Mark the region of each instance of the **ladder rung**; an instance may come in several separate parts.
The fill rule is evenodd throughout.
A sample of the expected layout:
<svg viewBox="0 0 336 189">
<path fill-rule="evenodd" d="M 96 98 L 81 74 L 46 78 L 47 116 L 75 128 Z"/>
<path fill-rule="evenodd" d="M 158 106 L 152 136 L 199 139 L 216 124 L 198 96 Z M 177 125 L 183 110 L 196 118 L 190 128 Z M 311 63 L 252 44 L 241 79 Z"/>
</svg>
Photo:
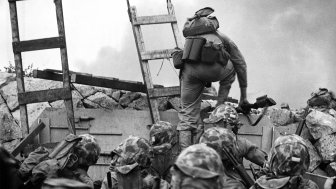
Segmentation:
<svg viewBox="0 0 336 189">
<path fill-rule="evenodd" d="M 48 38 L 32 40 L 23 41 L 17 42 L 13 42 L 13 50 L 15 53 L 20 52 L 30 51 L 47 49 L 56 48 L 60 48 L 65 47 L 65 42 L 64 37 L 51 37 L 53 38 Z"/>
<path fill-rule="evenodd" d="M 162 15 L 148 16 L 144 16 L 136 17 L 136 20 L 134 20 L 133 25 L 145 25 L 156 24 L 173 23 L 177 23 L 177 21 L 175 15 L 171 15 L 167 14 L 169 15 Z"/>
<path fill-rule="evenodd" d="M 64 100 L 71 99 L 71 90 L 66 88 L 60 88 L 56 89 L 52 89 L 37 91 L 33 91 L 21 93 L 18 93 L 18 101 L 20 105 L 35 103 L 42 102 L 53 101 L 60 100 Z"/>
<path fill-rule="evenodd" d="M 157 88 L 152 89 L 148 89 L 148 93 L 150 98 L 155 98 L 171 96 L 179 96 L 180 94 L 180 86 L 175 86 L 173 87 Z"/>
<path fill-rule="evenodd" d="M 171 58 L 171 53 L 172 53 L 174 49 L 165 49 L 163 50 L 157 50 L 142 52 L 141 55 L 142 60 L 149 60 L 160 59 Z"/>
</svg>

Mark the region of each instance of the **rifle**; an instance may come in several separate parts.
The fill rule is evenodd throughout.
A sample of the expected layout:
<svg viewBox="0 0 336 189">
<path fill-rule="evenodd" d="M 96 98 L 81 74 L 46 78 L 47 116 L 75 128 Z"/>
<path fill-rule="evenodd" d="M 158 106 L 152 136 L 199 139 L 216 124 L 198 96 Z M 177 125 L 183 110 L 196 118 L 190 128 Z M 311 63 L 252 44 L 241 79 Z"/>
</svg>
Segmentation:
<svg viewBox="0 0 336 189">
<path fill-rule="evenodd" d="M 237 108 L 236 109 L 238 113 L 242 113 L 246 116 L 248 121 L 251 126 L 256 126 L 262 118 L 266 112 L 267 108 L 271 106 L 276 105 L 276 102 L 271 98 L 266 95 L 256 98 L 256 102 L 252 104 L 249 103 L 243 104 Z M 263 108 L 263 112 L 262 113 L 257 119 L 253 124 L 249 116 L 251 109 L 257 109 L 259 108 Z"/>
<path fill-rule="evenodd" d="M 255 181 L 249 176 L 245 169 L 243 165 L 239 163 L 235 157 L 229 152 L 225 146 L 223 147 L 223 151 L 225 155 L 229 160 L 237 171 L 238 173 L 241 177 L 245 183 L 248 189 L 249 188 L 254 185 Z"/>
<path fill-rule="evenodd" d="M 300 136 L 302 131 L 305 124 L 307 115 L 310 113 L 308 104 L 305 108 L 304 113 L 302 119 L 298 125 L 298 126 L 295 133 L 296 135 Z"/>
</svg>

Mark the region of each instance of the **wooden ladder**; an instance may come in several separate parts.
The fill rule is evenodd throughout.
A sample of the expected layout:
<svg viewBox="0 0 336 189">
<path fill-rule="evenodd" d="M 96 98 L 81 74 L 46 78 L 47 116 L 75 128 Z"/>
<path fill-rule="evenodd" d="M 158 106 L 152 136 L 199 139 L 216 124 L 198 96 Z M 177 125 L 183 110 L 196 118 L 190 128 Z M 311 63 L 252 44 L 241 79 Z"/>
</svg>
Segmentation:
<svg viewBox="0 0 336 189">
<path fill-rule="evenodd" d="M 67 113 L 70 134 L 76 134 L 75 128 L 74 117 L 71 88 L 70 87 L 70 82 L 68 61 L 65 34 L 62 4 L 62 0 L 54 0 L 56 8 L 56 12 L 59 36 L 57 37 L 38 39 L 32 40 L 20 41 L 19 32 L 17 10 L 16 0 L 9 0 L 10 15 L 12 32 L 12 43 L 14 55 L 18 97 L 18 101 L 20 109 L 20 115 L 21 129 L 24 136 L 28 136 L 29 130 L 28 117 L 26 104 L 59 100 L 64 100 Z M 60 48 L 63 77 L 63 88 L 52 89 L 26 92 L 24 82 L 24 75 L 22 63 L 22 59 L 21 52 L 49 49 L 52 48 Z"/>
<path fill-rule="evenodd" d="M 176 47 L 183 48 L 180 36 L 174 9 L 171 0 L 167 0 L 167 4 L 168 14 L 164 15 L 144 16 L 137 16 L 136 6 L 130 6 L 129 0 L 127 0 L 128 10 L 130 20 L 136 44 L 139 60 L 143 77 L 143 79 L 147 89 L 147 96 L 151 114 L 152 120 L 154 123 L 160 120 L 160 117 L 158 109 L 158 103 L 156 99 L 160 97 L 173 96 L 180 96 L 180 86 L 159 88 L 154 88 L 150 72 L 149 64 L 149 60 L 162 59 L 167 59 L 171 58 L 171 54 L 174 49 L 166 49 L 147 51 L 145 50 L 145 46 L 141 28 L 141 25 L 166 24 L 171 24 L 172 29 L 174 36 Z"/>
</svg>

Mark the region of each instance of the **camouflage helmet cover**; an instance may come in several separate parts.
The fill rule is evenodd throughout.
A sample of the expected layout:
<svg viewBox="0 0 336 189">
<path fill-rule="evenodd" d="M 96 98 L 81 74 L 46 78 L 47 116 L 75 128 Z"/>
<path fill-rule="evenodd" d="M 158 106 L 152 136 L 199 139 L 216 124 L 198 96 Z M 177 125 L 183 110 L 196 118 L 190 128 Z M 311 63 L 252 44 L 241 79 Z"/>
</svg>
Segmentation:
<svg viewBox="0 0 336 189">
<path fill-rule="evenodd" d="M 289 135 L 281 136 L 277 138 L 271 150 L 270 160 L 269 164 L 272 172 L 277 175 L 290 176 L 298 176 L 304 174 L 308 170 L 310 162 L 310 158 L 307 146 L 304 141 L 300 136 L 293 134 Z"/>
<path fill-rule="evenodd" d="M 221 104 L 214 109 L 209 116 L 210 117 L 203 120 L 206 123 L 216 123 L 222 120 L 227 123 L 235 125 L 240 123 L 239 121 L 239 117 L 237 112 L 233 106 L 226 104 Z"/>
<path fill-rule="evenodd" d="M 205 144 L 195 144 L 190 146 L 183 150 L 177 158 L 175 162 L 175 166 L 182 172 L 187 175 L 194 178 L 201 178 L 205 179 L 214 178 L 224 174 L 224 167 L 222 163 L 221 159 L 219 155 L 216 151 L 209 147 Z"/>
<path fill-rule="evenodd" d="M 83 148 L 86 152 L 87 156 L 86 155 L 86 160 L 88 164 L 88 165 L 92 165 L 96 163 L 99 157 L 101 150 L 101 149 L 96 138 L 93 136 L 89 134 L 83 134 L 78 136 L 81 137 L 81 141 L 79 142 L 78 146 Z"/>
<path fill-rule="evenodd" d="M 152 149 L 148 140 L 135 136 L 130 136 L 122 142 L 116 149 L 112 151 L 112 154 L 117 155 L 119 158 L 118 163 L 119 169 L 120 167 L 119 172 L 126 173 L 128 172 L 138 165 L 145 167 L 149 166 L 152 152 Z"/>
<path fill-rule="evenodd" d="M 168 144 L 174 145 L 177 141 L 177 136 L 175 131 L 171 123 L 164 121 L 159 121 L 151 126 L 150 131 L 150 141 L 151 145 L 158 146 L 156 145 L 161 145 L 165 143 L 170 143 Z"/>
<path fill-rule="evenodd" d="M 238 155 L 237 148 L 238 150 L 238 146 L 235 134 L 230 130 L 225 128 L 219 127 L 211 127 L 204 132 L 200 139 L 200 143 L 205 143 L 207 144 L 216 150 L 221 156 L 223 159 L 222 149 L 224 145 L 232 153 L 236 156 Z"/>
</svg>

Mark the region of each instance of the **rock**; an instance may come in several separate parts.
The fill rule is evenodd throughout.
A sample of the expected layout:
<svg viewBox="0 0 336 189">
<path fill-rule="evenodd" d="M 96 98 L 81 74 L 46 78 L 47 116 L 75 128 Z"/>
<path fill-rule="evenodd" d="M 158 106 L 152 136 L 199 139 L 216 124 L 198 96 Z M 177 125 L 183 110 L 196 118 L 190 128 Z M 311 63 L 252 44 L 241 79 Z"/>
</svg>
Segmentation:
<svg viewBox="0 0 336 189">
<path fill-rule="evenodd" d="M 0 72 L 0 88 L 1 88 L 8 84 L 9 82 L 16 81 L 16 75 L 13 73 Z"/>
<path fill-rule="evenodd" d="M 159 98 L 157 99 L 158 103 L 158 110 L 161 111 L 166 111 L 168 108 L 169 110 L 168 105 L 168 97 L 161 97 L 163 98 Z"/>
<path fill-rule="evenodd" d="M 136 110 L 149 110 L 148 101 L 146 96 L 141 96 L 139 99 L 135 100 L 128 105 L 128 107 L 129 107 Z"/>
<path fill-rule="evenodd" d="M 3 98 L 1 94 L 0 95 L 0 110 L 4 112 L 4 113 L 11 114 L 11 113 L 7 105 L 5 100 Z"/>
<path fill-rule="evenodd" d="M 120 98 L 119 103 L 122 107 L 127 107 L 131 102 L 140 98 L 141 98 L 142 94 L 141 96 L 141 93 L 137 92 L 129 92 L 127 93 Z"/>
<path fill-rule="evenodd" d="M 282 126 L 287 125 L 293 123 L 294 123 L 295 117 L 294 119 L 294 115 L 290 110 L 284 109 L 276 109 L 278 110 L 273 110 L 270 115 L 271 120 L 274 125 L 277 126 Z"/>
<path fill-rule="evenodd" d="M 118 102 L 119 102 L 121 95 L 122 97 L 122 93 L 119 89 L 118 91 L 113 92 L 111 97 Z"/>
<path fill-rule="evenodd" d="M 333 134 L 322 136 L 314 145 L 317 150 L 321 156 L 324 162 L 325 161 L 335 161 L 336 155 L 336 133 L 333 133 Z"/>
<path fill-rule="evenodd" d="M 73 104 L 73 108 L 84 108 L 83 101 L 82 103 L 83 97 L 79 94 L 77 93 L 79 92 L 73 91 L 72 92 L 72 98 Z M 54 108 L 65 108 L 64 101 L 65 100 L 57 100 L 59 101 L 50 102 L 50 106 Z"/>
<path fill-rule="evenodd" d="M 80 96 L 82 98 L 80 99 L 86 98 L 97 93 L 98 90 L 95 87 L 91 86 L 76 84 L 74 84 L 75 88 L 72 93 L 74 97 L 74 91 L 76 92 L 76 96 Z"/>
<path fill-rule="evenodd" d="M 320 112 L 322 111 L 313 110 L 307 115 L 306 120 L 306 124 L 311 134 L 314 138 L 316 140 L 321 138 L 322 137 L 336 132 L 336 118 L 326 113 Z"/>
<path fill-rule="evenodd" d="M 105 94 L 101 92 L 98 92 L 91 96 L 90 96 L 83 102 L 84 106 L 84 107 L 91 108 L 98 108 L 113 109 L 117 109 L 119 108 L 119 104 L 114 100 Z"/>
<path fill-rule="evenodd" d="M 8 142 L 13 140 L 22 138 L 22 135 L 20 127 L 16 122 L 11 114 L 10 114 L 0 111 L 0 143 Z"/>
<path fill-rule="evenodd" d="M 28 104 L 27 106 L 28 122 L 29 126 L 31 126 L 33 122 L 37 119 L 44 110 L 45 108 L 50 107 L 51 107 L 48 102 L 44 102 L 40 103 Z M 12 112 L 13 117 L 17 120 L 20 121 L 20 111 L 19 109 Z"/>
</svg>

